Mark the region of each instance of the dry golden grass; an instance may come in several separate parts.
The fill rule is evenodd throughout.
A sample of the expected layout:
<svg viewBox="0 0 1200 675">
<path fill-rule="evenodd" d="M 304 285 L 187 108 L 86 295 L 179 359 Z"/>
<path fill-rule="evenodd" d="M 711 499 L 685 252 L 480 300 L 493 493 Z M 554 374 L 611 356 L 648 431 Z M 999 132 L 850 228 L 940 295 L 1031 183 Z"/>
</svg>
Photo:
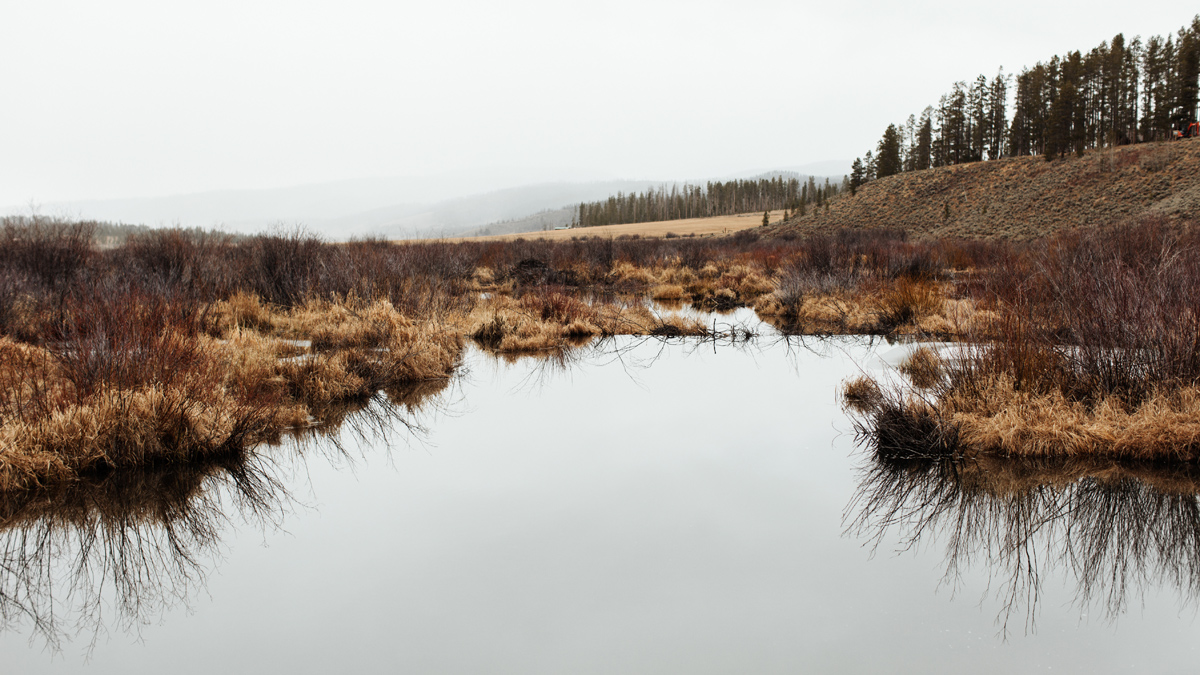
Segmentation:
<svg viewBox="0 0 1200 675">
<path fill-rule="evenodd" d="M 850 380 L 844 383 L 842 389 L 843 402 L 852 409 L 859 412 L 866 412 L 874 408 L 882 398 L 882 393 L 877 383 L 868 376 L 863 375 Z"/>
<path fill-rule="evenodd" d="M 948 297 L 949 287 L 929 282 L 917 282 L 902 278 L 892 282 L 882 282 L 853 291 L 811 292 L 796 298 L 778 290 L 759 296 L 752 305 L 758 315 L 774 325 L 789 332 L 804 334 L 875 334 L 936 336 L 946 338 L 978 337 L 988 334 L 999 315 L 995 311 L 980 309 L 973 300 Z"/>
<path fill-rule="evenodd" d="M 1070 400 L 1057 390 L 1044 393 L 1020 390 L 1008 374 L 999 374 L 965 388 L 952 388 L 932 401 L 899 391 L 882 392 L 876 383 L 865 377 L 847 384 L 843 393 L 846 405 L 869 420 L 859 429 L 880 442 L 877 450 L 901 456 L 930 457 L 951 452 L 977 458 L 994 457 L 1060 461 L 1098 459 L 1143 462 L 1195 462 L 1200 460 L 1200 387 L 1186 386 L 1158 392 L 1134 407 L 1118 396 L 1108 396 L 1091 404 Z"/>
<path fill-rule="evenodd" d="M 255 295 L 238 291 L 227 300 L 215 303 L 212 311 L 214 327 L 218 335 L 222 335 L 231 330 L 243 327 L 259 330 L 270 331 L 274 328 L 272 314 L 268 307 Z"/>
<path fill-rule="evenodd" d="M 658 276 L 658 270 L 637 266 L 629 262 L 623 261 L 619 261 L 615 263 L 609 276 L 615 282 L 630 282 L 638 284 L 647 285 L 656 283 Z"/>
<path fill-rule="evenodd" d="M 656 300 L 681 300 L 684 296 L 684 288 L 677 284 L 660 284 L 652 288 L 650 292 L 650 297 Z"/>
<path fill-rule="evenodd" d="M 899 366 L 899 370 L 909 377 L 914 386 L 921 389 L 931 388 L 941 381 L 942 373 L 942 363 L 938 354 L 928 347 L 921 347 L 916 350 Z"/>
<path fill-rule="evenodd" d="M 712 236 L 729 234 L 742 230 L 762 226 L 762 212 L 707 218 L 698 218 L 569 229 L 462 238 L 454 240 L 485 241 L 511 241 L 517 239 L 540 239 L 564 241 L 579 237 L 617 237 L 621 236 L 664 237 L 670 234 L 682 236 Z M 775 224 L 782 222 L 783 210 L 770 211 L 770 223 Z"/>
<path fill-rule="evenodd" d="M 323 421 L 350 402 L 367 399 L 381 389 L 408 383 L 448 379 L 458 363 L 463 345 L 462 333 L 446 326 L 412 322 L 385 302 L 307 303 L 291 311 L 273 310 L 249 295 L 239 295 L 217 307 L 215 324 L 225 338 L 178 335 L 171 344 L 190 345 L 198 356 L 185 362 L 167 383 L 149 381 L 79 390 L 56 354 L 0 336 L 0 408 L 9 412 L 0 419 L 0 489 L 19 489 L 71 480 L 83 475 L 113 468 L 200 461 L 278 438 L 281 432 Z M 315 350 L 309 352 L 303 345 L 282 337 L 311 339 Z"/>
<path fill-rule="evenodd" d="M 467 334 L 489 350 L 500 353 L 531 353 L 563 350 L 595 336 L 629 335 L 702 336 L 708 333 L 702 322 L 675 314 L 657 316 L 643 305 L 622 305 L 606 303 L 584 303 L 575 298 L 554 292 L 542 294 L 530 294 L 518 300 L 508 296 L 496 296 L 476 307 L 469 317 Z"/>
<path fill-rule="evenodd" d="M 868 333 L 876 332 L 876 318 L 865 299 L 841 293 L 807 296 L 798 305 L 782 303 L 777 294 L 763 295 L 754 304 L 755 312 L 772 324 L 794 333 L 811 334 Z"/>
<path fill-rule="evenodd" d="M 1109 396 L 1091 407 L 1066 399 L 1060 392 L 1038 394 L 1016 390 L 1010 377 L 997 376 L 981 391 L 959 392 L 942 400 L 941 412 L 957 426 L 962 445 L 973 450 L 1017 456 L 1045 457 L 1104 456 L 1130 459 L 1193 461 L 1200 457 L 1200 388 L 1184 387 L 1155 395 L 1132 410 L 1119 398 Z"/>
<path fill-rule="evenodd" d="M 5 393 L 4 409 L 13 412 L 0 420 L 0 489 L 26 488 L 71 479 L 89 472 L 159 463 L 178 463 L 215 456 L 233 448 L 268 440 L 289 414 L 285 406 L 262 406 L 258 401 L 238 396 L 237 388 L 226 386 L 218 349 L 167 383 L 150 383 L 127 388 L 106 385 L 89 392 L 77 391 L 53 356 L 41 348 L 15 344 L 0 337 L 0 355 L 6 367 L 0 370 L 0 387 Z M 38 401 L 37 409 L 23 409 L 21 403 Z"/>
</svg>

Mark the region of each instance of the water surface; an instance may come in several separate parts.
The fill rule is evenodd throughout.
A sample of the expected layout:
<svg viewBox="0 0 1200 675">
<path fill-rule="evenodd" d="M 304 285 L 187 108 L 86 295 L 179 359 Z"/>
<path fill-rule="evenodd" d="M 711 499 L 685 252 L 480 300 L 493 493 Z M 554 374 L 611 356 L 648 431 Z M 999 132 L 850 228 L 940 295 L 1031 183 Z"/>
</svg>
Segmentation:
<svg viewBox="0 0 1200 675">
<path fill-rule="evenodd" d="M 88 520 L 83 496 L 75 519 L 32 510 L 8 525 L 3 589 L 39 570 L 31 587 L 44 594 L 53 576 L 53 616 L 7 608 L 0 652 L 8 673 L 402 672 L 447 673 L 1011 672 L 1039 670 L 1106 672 L 1179 670 L 1196 663 L 1195 576 L 1184 560 L 1196 550 L 1189 542 L 1161 554 L 1176 563 L 1174 578 L 1153 565 L 1128 580 L 1115 610 L 1108 594 L 1080 598 L 1081 574 L 1128 567 L 1127 546 L 1148 546 L 1146 536 L 1106 549 L 1104 567 L 1071 565 L 1081 523 L 1125 522 L 1093 518 L 1043 530 L 1080 501 L 1062 490 L 1087 488 L 1087 476 L 1034 490 L 1048 498 L 1030 507 L 990 484 L 971 492 L 931 467 L 880 467 L 854 446 L 853 428 L 836 401 L 837 385 L 890 346 L 859 339 L 784 342 L 765 337 L 744 346 L 622 338 L 559 360 L 500 360 L 472 350 L 466 374 L 419 411 L 403 411 L 403 421 L 365 418 L 336 432 L 340 450 L 326 439 L 266 450 L 257 462 L 153 488 L 171 499 L 129 508 L 128 489 L 113 490 L 101 507 L 112 517 Z M 1036 597 L 1013 603 L 1012 561 L 1037 569 Z M 1148 503 L 1111 491 L 1089 502 L 1127 519 Z M 72 574 L 83 522 L 104 546 L 92 551 L 88 578 Z M 1196 499 L 1176 486 L 1167 519 L 1186 531 Z M 969 517 L 975 532 L 993 531 L 964 543 L 941 525 Z M 31 532 L 58 542 L 29 553 Z M 1011 537 L 1024 526 L 1046 539 Z"/>
</svg>

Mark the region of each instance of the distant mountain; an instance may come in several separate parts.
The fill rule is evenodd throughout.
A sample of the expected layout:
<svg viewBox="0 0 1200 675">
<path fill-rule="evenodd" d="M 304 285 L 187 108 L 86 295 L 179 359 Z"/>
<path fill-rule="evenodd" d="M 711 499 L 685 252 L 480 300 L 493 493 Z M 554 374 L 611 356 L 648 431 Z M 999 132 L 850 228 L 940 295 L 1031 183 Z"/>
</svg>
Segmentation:
<svg viewBox="0 0 1200 675">
<path fill-rule="evenodd" d="M 396 238 L 411 236 L 456 236 L 488 229 L 495 234 L 537 230 L 552 221 L 556 224 L 568 224 L 574 212 L 573 207 L 580 202 L 604 199 L 619 192 L 636 192 L 661 183 L 646 181 L 607 181 L 588 183 L 551 183 L 514 188 L 442 202 L 424 211 L 406 214 L 389 214 L 385 211 L 359 214 L 342 219 L 347 227 L 352 223 L 370 223 L 374 231 L 385 236 Z M 537 214 L 556 213 L 539 219 Z"/>
<path fill-rule="evenodd" d="M 576 216 L 576 207 L 573 205 L 557 209 L 548 209 L 520 218 L 495 222 L 463 233 L 464 236 L 481 236 L 526 233 L 554 229 L 558 227 L 571 225 Z"/>
<path fill-rule="evenodd" d="M 394 239 L 420 237 L 457 236 L 469 233 L 510 233 L 539 230 L 569 223 L 574 213 L 569 209 L 581 202 L 599 201 L 621 192 L 629 193 L 669 184 L 673 181 L 621 180 L 577 170 L 549 169 L 517 169 L 464 171 L 424 177 L 369 178 L 260 190 L 227 190 L 150 198 L 75 201 L 39 205 L 38 212 L 44 215 L 142 225 L 214 228 L 237 233 L 259 232 L 275 226 L 302 226 L 330 240 L 342 240 L 364 236 L 380 236 Z M 771 176 L 806 177 L 791 169 L 750 172 L 744 176 Z M 29 207 L 0 208 L 0 214 L 28 214 Z M 821 168 L 830 163 L 817 163 L 795 168 Z M 706 180 L 694 180 L 685 182 L 702 185 Z"/>
<path fill-rule="evenodd" d="M 805 178 L 811 176 L 823 179 L 828 176 L 831 180 L 840 180 L 845 176 L 849 174 L 852 160 L 829 160 L 801 165 L 783 167 L 778 169 L 745 171 L 723 177 L 722 180 L 741 179 L 753 179 L 778 175 L 785 175 L 789 177 L 803 176 Z"/>
<path fill-rule="evenodd" d="M 80 201 L 38 204 L 37 211 L 44 215 L 156 226 L 211 227 L 243 232 L 256 232 L 277 224 L 303 225 L 335 240 L 382 230 L 392 230 L 395 224 L 408 222 L 419 228 L 440 228 L 447 224 L 421 215 L 440 212 L 441 204 L 466 197 L 552 181 L 612 181 L 611 177 L 593 172 L 565 169 L 496 169 L 465 171 L 422 177 L 380 177 L 259 190 L 225 190 L 163 197 Z M 0 214 L 29 214 L 29 206 L 0 207 Z M 471 225 L 512 216 L 502 209 Z M 534 206 L 533 210 L 564 205 L 556 204 Z"/>
</svg>

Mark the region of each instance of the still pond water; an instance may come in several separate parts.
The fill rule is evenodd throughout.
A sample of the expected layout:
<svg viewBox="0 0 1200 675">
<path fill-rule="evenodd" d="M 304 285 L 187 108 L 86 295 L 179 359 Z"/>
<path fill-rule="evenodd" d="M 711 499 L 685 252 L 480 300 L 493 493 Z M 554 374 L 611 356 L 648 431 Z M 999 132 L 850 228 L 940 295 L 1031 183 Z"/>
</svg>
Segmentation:
<svg viewBox="0 0 1200 675">
<path fill-rule="evenodd" d="M 359 417 L 337 431 L 339 449 L 327 440 L 268 449 L 252 468 L 210 474 L 161 507 L 105 505 L 107 519 L 28 511 L 3 532 L 0 662 L 4 673 L 412 672 L 447 673 L 1151 672 L 1194 669 L 1200 635 L 1195 606 L 1200 547 L 1186 532 L 1196 497 L 1150 494 L 1136 486 L 1102 492 L 1098 509 L 1118 519 L 1060 520 L 1080 505 L 1079 486 L 1042 489 L 1035 505 L 942 491 L 943 479 L 881 472 L 855 444 L 852 424 L 836 402 L 836 387 L 893 347 L 864 339 L 790 342 L 764 337 L 748 347 L 622 338 L 559 361 L 501 361 L 472 350 L 464 376 L 403 420 Z M 1098 544 L 1081 531 L 1098 523 L 1158 523 L 1166 518 L 1175 528 Z M 80 564 L 82 522 L 99 535 Z M 1128 587 L 1116 590 L 1111 576 L 1121 569 Z"/>
</svg>

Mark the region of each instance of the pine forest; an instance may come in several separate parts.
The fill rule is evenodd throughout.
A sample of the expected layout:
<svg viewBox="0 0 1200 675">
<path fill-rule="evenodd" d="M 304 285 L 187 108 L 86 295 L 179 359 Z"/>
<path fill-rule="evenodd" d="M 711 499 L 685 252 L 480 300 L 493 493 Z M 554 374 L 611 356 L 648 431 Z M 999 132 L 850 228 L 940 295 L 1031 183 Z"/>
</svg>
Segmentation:
<svg viewBox="0 0 1200 675">
<path fill-rule="evenodd" d="M 1094 148 L 1167 140 L 1183 132 L 1197 119 L 1197 92 L 1200 85 L 1200 14 L 1174 35 L 1126 40 L 1121 33 L 1084 54 L 1077 50 L 1025 69 L 1014 77 L 1001 71 L 990 79 L 981 74 L 971 83 L 959 81 L 937 103 L 902 123 L 888 125 L 874 151 L 854 161 L 849 179 L 851 192 L 870 180 L 902 172 L 1014 156 L 1044 155 L 1049 160 Z M 1010 112 L 1009 91 L 1015 89 Z"/>
</svg>

